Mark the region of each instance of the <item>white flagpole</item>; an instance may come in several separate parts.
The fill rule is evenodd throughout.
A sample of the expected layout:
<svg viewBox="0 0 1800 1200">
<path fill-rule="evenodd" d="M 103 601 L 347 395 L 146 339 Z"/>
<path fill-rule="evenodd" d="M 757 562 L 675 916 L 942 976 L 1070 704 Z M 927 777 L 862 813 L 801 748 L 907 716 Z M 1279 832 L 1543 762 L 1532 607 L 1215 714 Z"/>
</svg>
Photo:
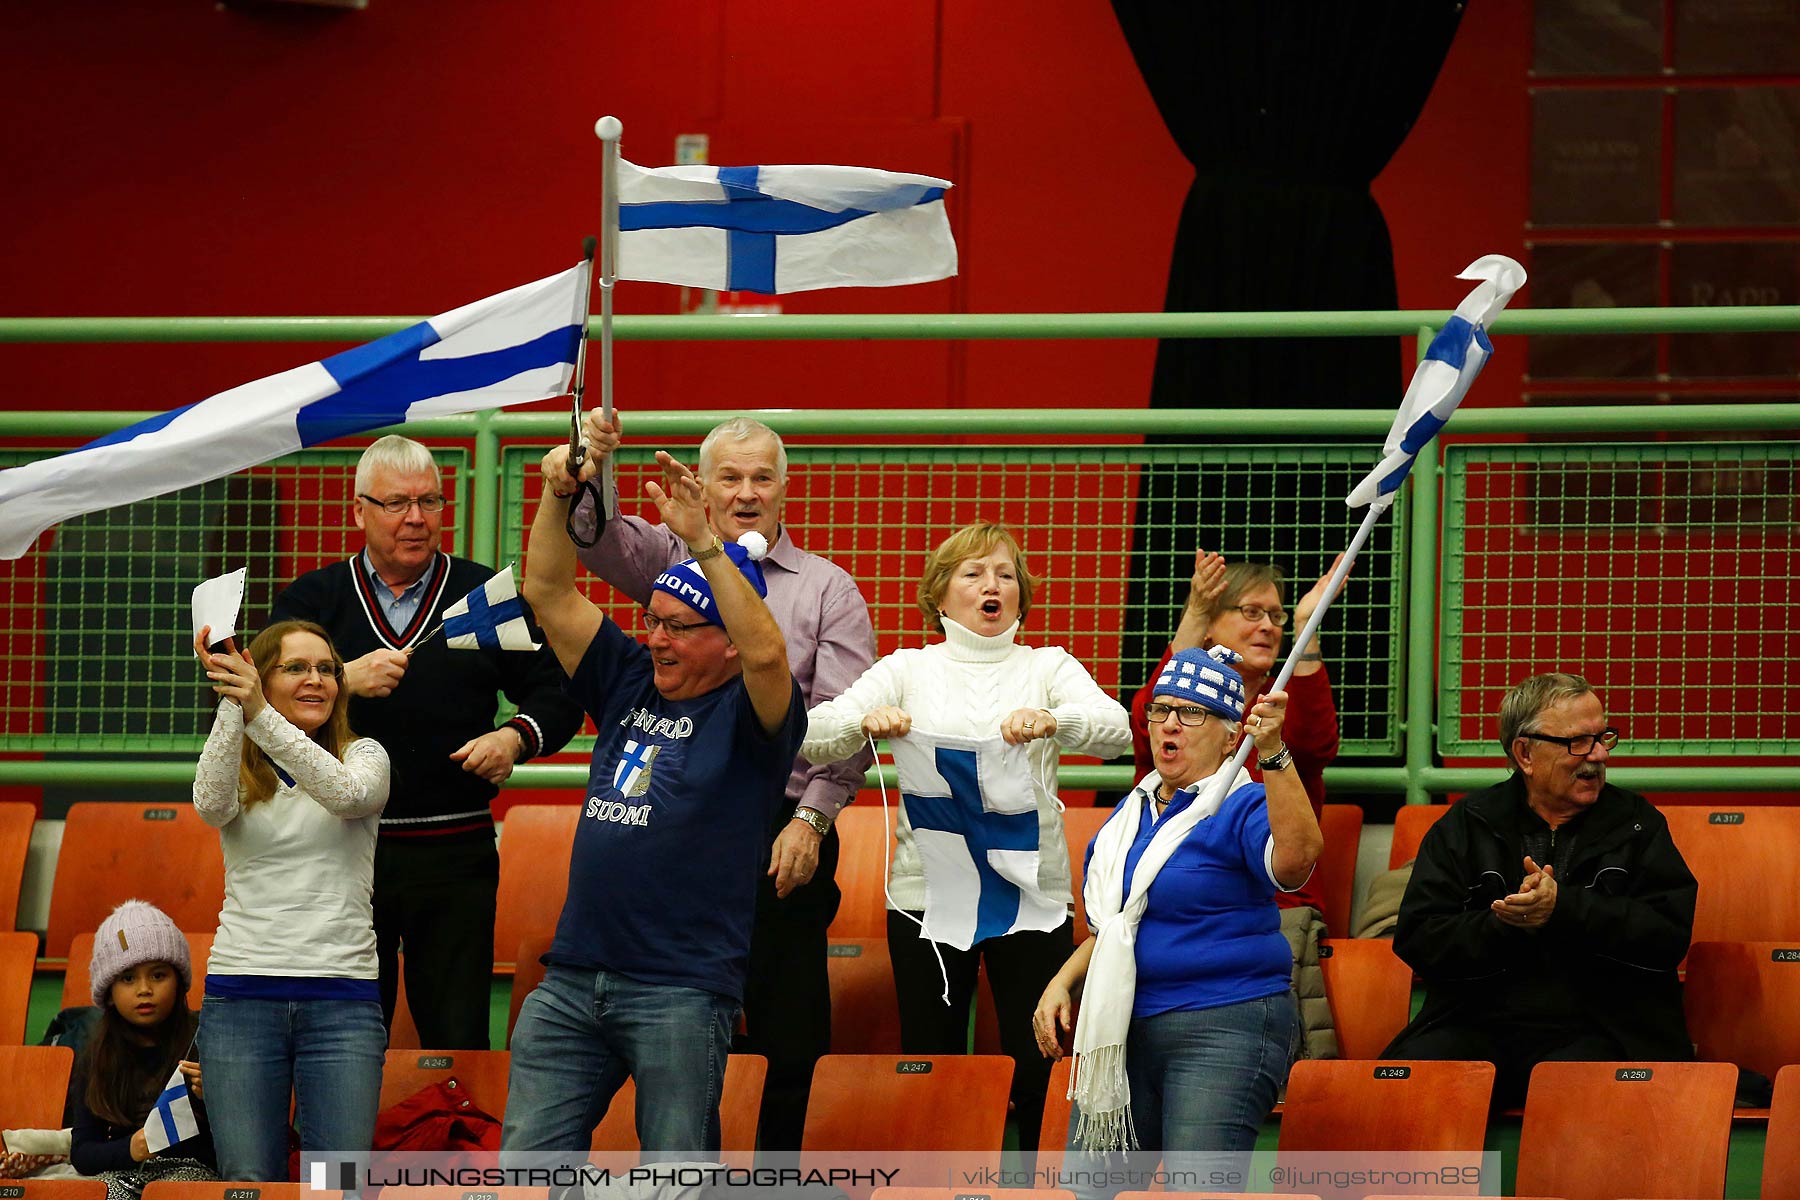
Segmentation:
<svg viewBox="0 0 1800 1200">
<path fill-rule="evenodd" d="M 617 192 L 618 145 L 622 135 L 622 122 L 609 114 L 596 121 L 595 133 L 603 143 L 601 265 L 601 395 L 603 420 L 610 424 L 613 419 L 613 292 L 616 281 L 619 223 Z M 609 455 L 603 462 L 597 485 L 604 519 L 611 520 L 618 516 L 613 457 Z"/>
</svg>

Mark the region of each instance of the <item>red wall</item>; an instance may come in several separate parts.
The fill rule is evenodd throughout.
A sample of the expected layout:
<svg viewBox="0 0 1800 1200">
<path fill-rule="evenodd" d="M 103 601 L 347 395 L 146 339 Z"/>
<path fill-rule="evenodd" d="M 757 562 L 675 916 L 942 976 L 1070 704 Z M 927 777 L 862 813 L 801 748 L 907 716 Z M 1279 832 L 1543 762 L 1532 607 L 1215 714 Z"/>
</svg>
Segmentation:
<svg viewBox="0 0 1800 1200">
<path fill-rule="evenodd" d="M 107 5 L 12 5 L 0 18 L 0 74 L 8 97 L 0 154 L 10 179 L 0 203 L 8 239 L 0 315 L 430 314 L 562 267 L 596 223 L 599 151 L 590 126 L 605 111 L 625 120 L 627 153 L 646 165 L 668 162 L 676 133 L 711 133 L 713 162 L 844 161 L 949 174 L 964 271 L 954 283 L 786 297 L 787 311 L 1102 311 L 1159 309 L 1175 219 L 1191 173 L 1163 129 L 1106 3 L 996 1 L 823 6 L 773 0 L 684 0 L 675 4 L 374 0 L 363 13 L 275 4 L 217 8 L 203 0 L 117 0 Z M 1148 387 L 1151 343 L 918 344 L 626 345 L 618 356 L 620 406 L 1141 406 Z M 1392 226 L 1404 306 L 1445 307 L 1462 293 L 1453 272 L 1484 251 L 1519 252 L 1525 206 L 1527 6 L 1474 5 L 1417 131 L 1375 188 Z M 262 346 L 0 347 L 5 407 L 164 409 L 315 356 L 326 347 Z M 621 312 L 674 311 L 675 290 L 657 285 L 621 285 Z M 1488 397 L 1517 395 L 1501 375 Z"/>
</svg>

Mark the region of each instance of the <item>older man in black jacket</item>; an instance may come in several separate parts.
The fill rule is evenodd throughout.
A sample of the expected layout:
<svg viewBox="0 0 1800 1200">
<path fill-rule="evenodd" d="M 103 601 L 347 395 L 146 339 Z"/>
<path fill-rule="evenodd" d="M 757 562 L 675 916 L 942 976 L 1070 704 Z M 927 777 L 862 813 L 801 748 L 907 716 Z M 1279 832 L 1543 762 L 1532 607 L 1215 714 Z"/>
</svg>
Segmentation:
<svg viewBox="0 0 1800 1200">
<path fill-rule="evenodd" d="M 1394 950 L 1424 978 L 1428 994 L 1420 1014 L 1385 1051 L 1387 1059 L 1486 1059 L 1497 1067 L 1495 1102 L 1507 1106 L 1522 1104 L 1531 1068 L 1541 1061 L 1679 1061 L 1693 1058 L 1676 970 L 1690 943 L 1697 887 L 1660 814 L 1644 797 L 1605 783 L 1606 762 L 1619 737 L 1592 687 L 1579 676 L 1553 672 L 1526 679 L 1503 698 L 1499 739 L 1515 771 L 1506 781 L 1457 802 L 1425 837 L 1400 910 Z"/>
</svg>

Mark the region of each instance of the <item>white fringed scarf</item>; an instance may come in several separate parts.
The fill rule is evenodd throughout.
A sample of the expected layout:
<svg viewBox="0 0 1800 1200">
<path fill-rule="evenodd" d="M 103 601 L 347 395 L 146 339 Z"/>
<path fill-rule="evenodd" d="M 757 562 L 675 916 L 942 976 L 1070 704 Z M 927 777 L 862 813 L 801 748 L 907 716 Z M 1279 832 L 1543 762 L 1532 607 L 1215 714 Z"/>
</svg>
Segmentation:
<svg viewBox="0 0 1800 1200">
<path fill-rule="evenodd" d="M 1137 835 L 1146 795 L 1154 801 L 1163 779 L 1152 771 L 1123 803 L 1125 810 L 1106 823 L 1096 837 L 1083 891 L 1088 916 L 1098 930 L 1087 973 L 1074 1039 L 1076 1056 L 1068 1095 L 1080 1107 L 1076 1143 L 1086 1149 L 1102 1152 L 1136 1147 L 1138 1141 L 1131 1122 L 1129 1085 L 1125 1067 L 1125 1046 L 1134 1006 L 1136 985 L 1135 934 L 1147 904 L 1147 892 L 1159 871 L 1198 823 L 1216 813 L 1226 796 L 1252 781 L 1247 771 L 1239 767 L 1229 786 L 1219 791 L 1219 772 L 1177 793 L 1194 793 L 1194 800 L 1159 826 L 1134 868 L 1131 896 L 1122 897 L 1126 856 Z"/>
</svg>

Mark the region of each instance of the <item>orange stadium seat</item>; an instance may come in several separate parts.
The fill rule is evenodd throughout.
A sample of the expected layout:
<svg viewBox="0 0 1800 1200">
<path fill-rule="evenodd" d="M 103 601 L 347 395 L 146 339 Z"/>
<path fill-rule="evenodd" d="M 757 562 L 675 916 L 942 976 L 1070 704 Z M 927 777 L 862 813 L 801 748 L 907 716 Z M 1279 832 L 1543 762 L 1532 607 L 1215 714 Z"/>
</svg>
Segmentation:
<svg viewBox="0 0 1800 1200">
<path fill-rule="evenodd" d="M 246 1193 L 255 1192 L 255 1200 L 342 1200 L 344 1193 L 336 1191 L 314 1190 L 305 1182 L 266 1182 L 251 1184 L 223 1181 L 196 1182 L 184 1181 L 154 1181 L 145 1186 L 142 1200 L 252 1200 Z"/>
<path fill-rule="evenodd" d="M 827 962 L 831 993 L 831 1052 L 842 1054 L 898 1054 L 900 1050 L 899 1010 L 888 946 L 885 938 L 833 939 L 829 944 Z"/>
<path fill-rule="evenodd" d="M 891 803 L 894 793 L 889 789 L 890 807 L 886 813 L 887 831 L 884 838 L 884 815 L 880 802 L 851 804 L 840 812 L 834 824 L 840 840 L 839 861 L 835 879 L 843 897 L 828 932 L 833 940 L 862 939 L 886 939 L 887 933 L 884 882 L 893 843 L 892 829 L 897 814 Z"/>
<path fill-rule="evenodd" d="M 992 1151 L 996 1156 L 1001 1149 L 1013 1068 L 1011 1058 L 984 1055 L 952 1056 L 832 1055 L 821 1057 L 815 1070 L 802 1143 L 803 1151 Z"/>
<path fill-rule="evenodd" d="M 1658 806 L 1670 826 L 1671 835 L 1699 886 L 1693 934 L 1694 941 L 1737 941 L 1786 940 L 1800 943 L 1800 862 L 1793 849 L 1800 844 L 1800 807 L 1749 806 L 1727 811 L 1709 805 Z"/>
<path fill-rule="evenodd" d="M 35 816 L 34 805 L 23 802 L 0 802 L 0 932 L 12 931 L 17 923 L 18 904 Z"/>
<path fill-rule="evenodd" d="M 1800 1065 L 1790 1065 L 1782 1068 L 1776 1077 L 1763 1158 L 1761 1194 L 1763 1200 L 1800 1200 Z"/>
<path fill-rule="evenodd" d="M 519 943 L 509 1006 L 506 1040 L 509 1047 L 523 1002 L 545 977 L 545 965 L 539 960 L 548 952 L 553 941 L 552 932 L 527 937 Z"/>
<path fill-rule="evenodd" d="M 18 1200 L 107 1200 L 107 1187 L 106 1182 L 98 1178 L 67 1178 L 47 1179 L 29 1178 L 4 1181 L 5 1194 Z"/>
<path fill-rule="evenodd" d="M 426 1087 L 451 1081 L 478 1108 L 496 1118 L 503 1118 L 506 1103 L 510 1054 L 506 1051 L 440 1051 L 394 1048 L 386 1051 L 379 1104 L 383 1110 L 407 1099 Z"/>
<path fill-rule="evenodd" d="M 1736 1063 L 1773 1079 L 1783 1067 L 1800 1062 L 1800 937 L 1788 942 L 1695 942 L 1690 948 L 1683 992 L 1689 1032 L 1700 1061 Z"/>
<path fill-rule="evenodd" d="M 768 1060 L 762 1055 L 732 1053 L 728 1058 L 719 1107 L 722 1157 L 728 1165 L 747 1167 L 753 1163 L 761 1103 L 768 1067 Z M 635 1156 L 641 1147 L 635 1128 L 636 1093 L 634 1081 L 628 1079 L 614 1096 L 605 1115 L 593 1134 L 590 1148 L 597 1152 L 615 1152 Z"/>
<path fill-rule="evenodd" d="M 1289 1077 L 1278 1143 L 1279 1152 L 1359 1151 L 1480 1152 L 1484 1144 L 1495 1068 L 1486 1062 L 1412 1060 L 1380 1062 L 1344 1060 L 1304 1060 L 1294 1064 Z"/>
<path fill-rule="evenodd" d="M 1324 847 L 1315 867 L 1315 877 L 1323 904 L 1323 914 L 1329 935 L 1338 939 L 1349 936 L 1358 853 L 1364 814 L 1359 806 L 1346 804 L 1326 804 L 1321 807 L 1320 823 Z"/>
<path fill-rule="evenodd" d="M 32 932 L 0 932 L 0 1045 L 19 1045 L 23 1043 L 27 1024 L 30 996 L 38 949 L 37 936 Z"/>
<path fill-rule="evenodd" d="M 50 958 L 66 958 L 75 934 L 94 931 L 119 903 L 136 897 L 156 905 L 182 930 L 215 931 L 224 896 L 224 871 L 218 831 L 206 825 L 191 805 L 114 802 L 78 802 L 69 808 L 54 876 L 44 954 Z M 154 872 L 140 870 L 145 861 L 157 864 Z"/>
<path fill-rule="evenodd" d="M 1116 1200 L 1321 1200 L 1315 1193 L 1268 1193 L 1222 1192 L 1128 1191 L 1118 1193 Z"/>
<path fill-rule="evenodd" d="M 1072 892 L 1074 903 L 1074 924 L 1073 939 L 1076 946 L 1089 937 L 1083 891 L 1087 848 L 1099 829 L 1112 814 L 1114 808 L 1069 808 L 1063 813 L 1065 832 L 1071 863 Z"/>
<path fill-rule="evenodd" d="M 76 934 L 70 943 L 60 1002 L 62 1007 L 91 1004 L 90 967 L 93 950 L 94 932 L 90 930 Z M 189 946 L 192 978 L 187 994 L 187 1003 L 192 1010 L 199 1011 L 202 1002 L 207 968 L 215 935 L 211 932 L 183 932 Z"/>
<path fill-rule="evenodd" d="M 524 938 L 553 935 L 566 896 L 570 857 L 581 808 L 578 804 L 556 805 L 519 805 L 509 809 L 502 824 L 498 850 L 500 862 L 493 950 L 496 973 L 507 974 L 515 970 L 514 958 Z"/>
<path fill-rule="evenodd" d="M 32 1046 L 0 1045 L 0 1080 L 6 1081 L 0 1089 L 0 1129 L 54 1129 L 62 1127 L 63 1110 L 74 1060 L 74 1052 L 66 1046 Z"/>
<path fill-rule="evenodd" d="M 1394 953 L 1390 939 L 1333 939 L 1321 941 L 1320 964 L 1331 1009 L 1341 1059 L 1376 1059 L 1409 1020 L 1413 970 Z"/>
<path fill-rule="evenodd" d="M 1426 832 L 1450 810 L 1447 804 L 1404 805 L 1396 812 L 1389 858 L 1389 869 L 1395 869 L 1414 861 Z"/>
<path fill-rule="evenodd" d="M 1066 1145 L 1073 1102 L 1068 1097 L 1069 1084 L 1074 1060 L 1072 1055 L 1066 1055 L 1054 1063 L 1047 1088 L 1046 1098 L 1040 1131 L 1037 1165 L 1040 1170 L 1061 1167 Z"/>
<path fill-rule="evenodd" d="M 1715 1200 L 1723 1195 L 1737 1068 L 1727 1063 L 1545 1062 L 1534 1068 L 1530 1080 L 1519 1143 L 1516 1191 L 1578 1200 L 1611 1200 L 1621 1197 Z"/>
</svg>

